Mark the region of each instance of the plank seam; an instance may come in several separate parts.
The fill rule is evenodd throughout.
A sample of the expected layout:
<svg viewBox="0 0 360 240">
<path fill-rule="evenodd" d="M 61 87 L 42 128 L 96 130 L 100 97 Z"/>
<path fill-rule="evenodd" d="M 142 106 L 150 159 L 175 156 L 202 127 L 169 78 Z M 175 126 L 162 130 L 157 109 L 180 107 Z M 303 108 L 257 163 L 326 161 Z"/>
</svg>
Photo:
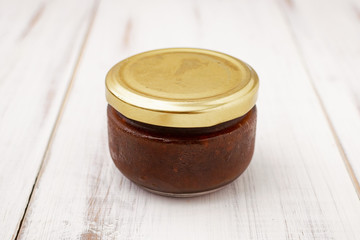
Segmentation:
<svg viewBox="0 0 360 240">
<path fill-rule="evenodd" d="M 16 234 L 15 233 L 12 239 L 18 240 L 19 235 L 22 228 L 23 222 L 26 216 L 28 208 L 30 204 L 37 185 L 41 176 L 41 174 L 44 170 L 46 160 L 50 149 L 54 139 L 55 134 L 60 124 L 60 121 L 69 98 L 71 90 L 73 86 L 79 65 L 83 56 L 84 51 L 86 47 L 90 34 L 94 24 L 98 9 L 101 0 L 96 0 L 92 9 L 90 16 L 90 21 L 86 31 L 85 36 L 83 41 L 75 64 L 67 88 L 60 106 L 60 108 L 54 124 L 46 147 L 39 168 L 33 185 L 30 193 L 26 207 L 25 207 L 23 215 L 19 223 Z"/>
<path fill-rule="evenodd" d="M 297 39 L 295 32 L 294 32 L 289 19 L 282 6 L 280 5 L 279 10 L 283 16 L 285 24 L 286 24 L 296 49 L 298 55 L 302 65 L 309 80 L 311 86 L 313 90 L 320 105 L 322 111 L 325 117 L 338 149 L 338 150 L 343 161 L 348 174 L 352 182 L 358 197 L 360 200 L 360 186 L 359 182 L 355 176 L 353 169 L 349 161 L 343 146 L 342 145 L 340 139 L 330 118 L 323 101 L 315 85 L 312 75 L 306 62 L 304 54 L 302 53 L 302 49 Z"/>
</svg>

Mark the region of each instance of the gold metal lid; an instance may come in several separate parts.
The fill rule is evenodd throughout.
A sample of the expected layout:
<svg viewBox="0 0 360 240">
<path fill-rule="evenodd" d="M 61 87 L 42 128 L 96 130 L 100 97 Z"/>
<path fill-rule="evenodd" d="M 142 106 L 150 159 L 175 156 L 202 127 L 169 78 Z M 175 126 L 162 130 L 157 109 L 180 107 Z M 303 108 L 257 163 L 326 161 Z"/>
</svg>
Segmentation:
<svg viewBox="0 0 360 240">
<path fill-rule="evenodd" d="M 128 58 L 120 62 L 110 69 L 106 77 L 106 97 L 109 104 L 126 117 L 142 122 L 155 125 L 173 127 L 206 127 L 215 125 L 244 115 L 255 105 L 259 84 L 258 77 L 255 71 L 247 64 L 235 58 L 225 54 L 209 50 L 185 48 L 173 48 L 171 49 L 162 49 L 141 53 Z"/>
</svg>

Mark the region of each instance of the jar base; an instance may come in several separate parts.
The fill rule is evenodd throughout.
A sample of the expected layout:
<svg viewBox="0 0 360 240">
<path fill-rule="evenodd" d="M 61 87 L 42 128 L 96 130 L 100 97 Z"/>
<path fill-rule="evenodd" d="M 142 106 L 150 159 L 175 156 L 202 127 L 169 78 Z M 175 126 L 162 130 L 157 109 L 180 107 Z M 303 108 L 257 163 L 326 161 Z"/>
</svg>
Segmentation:
<svg viewBox="0 0 360 240">
<path fill-rule="evenodd" d="M 220 190 L 226 187 L 229 184 L 227 184 L 220 187 L 213 189 L 205 191 L 200 192 L 186 193 L 175 193 L 163 192 L 155 190 L 139 185 L 138 186 L 147 191 L 155 194 L 168 197 L 181 198 L 187 198 L 200 196 L 212 193 Z"/>
</svg>

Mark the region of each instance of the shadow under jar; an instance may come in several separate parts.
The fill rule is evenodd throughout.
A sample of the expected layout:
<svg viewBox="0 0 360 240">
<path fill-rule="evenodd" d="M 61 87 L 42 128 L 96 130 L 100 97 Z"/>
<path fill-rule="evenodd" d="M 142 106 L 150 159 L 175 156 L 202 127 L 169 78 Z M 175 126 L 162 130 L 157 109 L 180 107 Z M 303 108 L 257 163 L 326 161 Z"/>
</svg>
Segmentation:
<svg viewBox="0 0 360 240">
<path fill-rule="evenodd" d="M 256 102 L 259 83 L 255 71 L 244 62 L 223 53 L 201 49 L 176 48 L 156 50 L 135 55 L 115 65 L 109 72 L 106 78 L 106 94 L 109 105 L 107 110 L 109 146 L 112 159 L 119 170 L 129 179 L 149 191 L 166 196 L 183 197 L 196 196 L 217 190 L 231 182 L 241 175 L 250 163 L 254 150 L 256 126 Z"/>
</svg>

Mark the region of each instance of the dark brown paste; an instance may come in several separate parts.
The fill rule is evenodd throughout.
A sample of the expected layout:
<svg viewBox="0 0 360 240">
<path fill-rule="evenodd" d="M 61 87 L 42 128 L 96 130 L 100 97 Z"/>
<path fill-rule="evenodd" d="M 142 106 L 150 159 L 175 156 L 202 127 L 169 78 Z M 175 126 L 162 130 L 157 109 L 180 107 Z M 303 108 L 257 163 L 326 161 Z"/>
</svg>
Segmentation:
<svg viewBox="0 0 360 240">
<path fill-rule="evenodd" d="M 257 111 L 255 106 L 244 116 L 211 127 L 195 128 L 178 128 L 157 126 L 143 123 L 129 119 L 122 115 L 108 104 L 107 114 L 108 118 L 108 132 L 110 152 L 114 163 L 125 176 L 137 184 L 156 191 L 167 193 L 193 193 L 206 191 L 218 188 L 231 182 L 241 175 L 250 163 L 254 150 Z"/>
</svg>

